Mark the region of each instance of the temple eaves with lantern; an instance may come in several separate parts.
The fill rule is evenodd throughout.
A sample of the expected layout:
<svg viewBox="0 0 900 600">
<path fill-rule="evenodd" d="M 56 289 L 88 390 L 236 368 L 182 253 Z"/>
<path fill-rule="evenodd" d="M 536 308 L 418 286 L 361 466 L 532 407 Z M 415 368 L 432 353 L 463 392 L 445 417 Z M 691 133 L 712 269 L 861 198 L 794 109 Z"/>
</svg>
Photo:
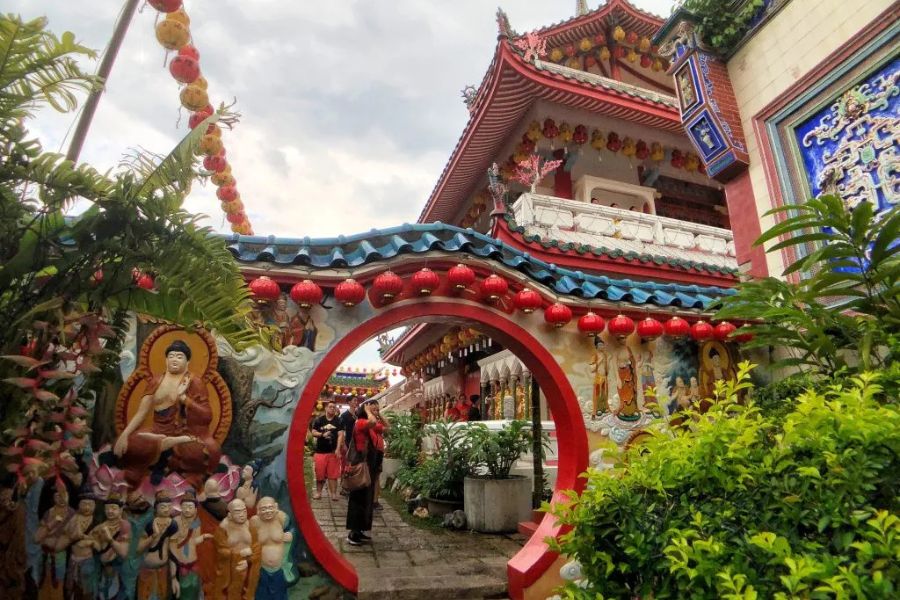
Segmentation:
<svg viewBox="0 0 900 600">
<path fill-rule="evenodd" d="M 376 371 L 350 367 L 339 369 L 330 376 L 320 395 L 321 399 L 333 399 L 340 402 L 345 402 L 353 397 L 362 398 L 370 398 L 389 387 L 389 373 L 384 369 Z"/>
</svg>

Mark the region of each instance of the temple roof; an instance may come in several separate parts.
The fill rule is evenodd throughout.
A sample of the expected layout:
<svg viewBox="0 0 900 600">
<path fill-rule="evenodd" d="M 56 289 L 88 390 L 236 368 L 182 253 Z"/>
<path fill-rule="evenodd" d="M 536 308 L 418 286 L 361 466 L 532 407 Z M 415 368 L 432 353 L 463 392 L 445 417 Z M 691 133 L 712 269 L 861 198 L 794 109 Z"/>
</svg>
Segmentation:
<svg viewBox="0 0 900 600">
<path fill-rule="evenodd" d="M 591 37 L 599 33 L 606 33 L 610 25 L 618 25 L 627 30 L 632 30 L 643 36 L 652 37 L 666 21 L 666 19 L 640 9 L 634 6 L 626 0 L 607 0 L 606 3 L 591 11 L 536 30 L 538 34 L 546 38 L 550 47 L 573 43 L 585 37 Z"/>
<path fill-rule="evenodd" d="M 615 278 L 566 269 L 539 259 L 508 244 L 478 232 L 440 223 L 401 226 L 338 238 L 303 239 L 236 235 L 222 236 L 226 246 L 239 262 L 250 263 L 257 262 L 314 267 L 319 269 L 359 267 L 409 254 L 421 254 L 440 251 L 467 255 L 499 263 L 523 274 L 561 296 L 629 303 L 642 306 L 679 307 L 694 309 L 706 309 L 719 297 L 736 293 L 732 289 L 716 286 L 706 286 Z M 636 254 L 619 258 L 636 261 L 654 261 L 653 256 Z M 701 269 L 701 264 L 683 266 Z"/>
<path fill-rule="evenodd" d="M 439 179 L 419 217 L 419 222 L 452 221 L 514 129 L 537 101 L 543 101 L 633 123 L 683 134 L 677 102 L 674 97 L 597 75 L 539 60 L 526 61 L 524 52 L 505 36 L 501 35 L 491 64 L 470 106 L 470 118 Z M 662 24 L 662 20 L 637 10 L 624 0 L 610 0 L 606 5 L 585 15 L 542 29 L 538 33 L 553 40 L 570 36 L 582 37 L 581 31 L 591 28 L 599 29 L 609 19 L 625 19 L 626 24 L 633 24 L 637 31 L 650 35 Z"/>
</svg>

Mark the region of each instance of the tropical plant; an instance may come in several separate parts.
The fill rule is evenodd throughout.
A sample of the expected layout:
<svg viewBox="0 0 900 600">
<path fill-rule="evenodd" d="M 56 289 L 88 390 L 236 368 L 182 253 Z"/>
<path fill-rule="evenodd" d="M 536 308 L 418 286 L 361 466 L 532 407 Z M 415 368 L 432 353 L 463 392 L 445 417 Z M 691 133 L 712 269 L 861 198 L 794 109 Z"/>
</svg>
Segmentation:
<svg viewBox="0 0 900 600">
<path fill-rule="evenodd" d="M 482 423 L 469 423 L 466 431 L 468 444 L 471 475 L 478 476 L 483 475 L 491 479 L 508 479 L 512 467 L 522 454 L 532 449 L 533 434 L 532 425 L 529 421 L 515 420 L 494 432 Z M 542 455 L 538 460 L 543 460 L 543 454 L 549 446 L 549 436 L 542 431 Z"/>
<path fill-rule="evenodd" d="M 762 413 L 752 401 L 744 405 L 737 402 L 738 391 L 747 386 L 749 365 L 741 364 L 739 383 L 725 384 L 721 401 L 715 401 L 706 413 L 691 412 L 687 428 L 653 427 L 648 440 L 628 453 L 624 472 L 589 471 L 586 492 L 551 510 L 569 530 L 553 548 L 580 561 L 585 580 L 562 591 L 566 598 L 727 598 L 892 598 L 900 592 L 900 522 L 896 483 L 900 477 L 900 407 L 894 402 L 880 403 L 882 389 L 873 373 L 864 373 L 821 391 L 805 391 L 796 398 L 792 411 L 782 418 Z"/>
<path fill-rule="evenodd" d="M 386 457 L 401 460 L 403 465 L 414 466 L 417 462 L 421 446 L 422 430 L 421 420 L 416 413 L 402 414 L 390 412 L 386 415 L 390 426 L 385 432 Z"/>
<path fill-rule="evenodd" d="M 435 445 L 435 451 L 418 465 L 410 479 L 412 487 L 428 498 L 456 501 L 461 501 L 463 497 L 464 479 L 470 471 L 469 452 L 469 444 L 465 425 L 450 421 L 438 421 L 429 425 L 425 431 L 425 435 L 431 435 Z"/>
<path fill-rule="evenodd" d="M 764 0 L 684 0 L 682 7 L 687 10 L 697 18 L 698 33 L 702 39 L 721 55 L 726 56 L 741 42 L 765 5 Z M 730 4 L 727 8 L 722 4 Z"/>
<path fill-rule="evenodd" d="M 837 196 L 824 196 L 802 204 L 776 208 L 766 214 L 795 213 L 765 232 L 755 243 L 759 245 L 785 236 L 783 240 L 771 246 L 767 251 L 796 250 L 807 244 L 817 245 L 812 251 L 791 263 L 783 274 L 787 276 L 803 276 L 796 282 L 771 277 L 743 283 L 736 295 L 725 298 L 716 317 L 723 319 L 750 319 L 758 322 L 746 328 L 755 335 L 747 347 L 774 347 L 788 354 L 778 361 L 781 366 L 800 367 L 828 378 L 842 371 L 851 372 L 887 366 L 895 360 L 900 348 L 900 206 L 876 215 L 872 203 L 862 202 L 850 211 Z"/>
<path fill-rule="evenodd" d="M 195 176 L 195 151 L 208 124 L 234 118 L 222 109 L 192 131 L 165 157 L 134 151 L 116 171 L 102 174 L 86 164 L 76 165 L 59 154 L 44 152 L 38 140 L 30 136 L 26 125 L 45 107 L 71 112 L 78 106 L 78 93 L 95 89 L 102 82 L 80 70 L 79 57 L 93 58 L 95 53 L 77 43 L 70 32 L 57 37 L 46 29 L 46 19 L 27 21 L 15 16 L 0 16 L 0 245 L 0 353 L 12 359 L 0 362 L 0 378 L 6 382 L 0 416 L 2 425 L 17 425 L 9 451 L 19 465 L 43 465 L 70 458 L 64 450 L 77 450 L 84 427 L 80 393 L 99 369 L 116 367 L 114 350 L 123 330 L 113 327 L 127 310 L 186 326 L 212 329 L 238 349 L 264 340 L 251 316 L 252 303 L 236 264 L 221 241 L 181 206 Z"/>
</svg>

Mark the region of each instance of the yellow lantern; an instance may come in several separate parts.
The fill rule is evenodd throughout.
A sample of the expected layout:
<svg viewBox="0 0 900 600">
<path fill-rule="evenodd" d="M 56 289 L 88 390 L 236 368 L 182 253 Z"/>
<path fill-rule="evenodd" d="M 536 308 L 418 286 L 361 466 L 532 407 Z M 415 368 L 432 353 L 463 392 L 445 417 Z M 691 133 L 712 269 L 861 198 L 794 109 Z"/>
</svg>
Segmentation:
<svg viewBox="0 0 900 600">
<path fill-rule="evenodd" d="M 209 135 L 213 135 L 216 137 L 221 137 L 222 132 L 220 128 L 216 125 L 211 125 L 207 130 L 206 134 Z"/>
<path fill-rule="evenodd" d="M 528 161 L 529 155 L 523 152 L 518 152 L 513 155 L 513 159 L 516 163 L 520 163 L 524 161 Z"/>
<path fill-rule="evenodd" d="M 696 154 L 688 153 L 686 157 L 684 167 L 688 172 L 692 172 L 696 171 L 699 167 L 699 158 Z"/>
<path fill-rule="evenodd" d="M 651 66 L 652 70 L 658 72 L 662 70 L 663 66 L 661 59 L 657 58 L 653 61 L 653 62 Z"/>
<path fill-rule="evenodd" d="M 609 60 L 611 55 L 610 51 L 608 47 L 605 46 L 600 49 L 599 54 L 599 59 L 602 61 L 607 61 Z"/>
<path fill-rule="evenodd" d="M 561 48 L 557 47 L 552 49 L 550 53 L 550 61 L 557 62 L 561 61 L 564 56 L 564 52 Z"/>
<path fill-rule="evenodd" d="M 207 92 L 198 86 L 192 84 L 183 88 L 180 94 L 180 98 L 182 105 L 189 110 L 193 111 L 197 111 L 205 107 L 209 104 L 209 100 Z"/>
<path fill-rule="evenodd" d="M 582 62 L 581 58 L 576 56 L 571 58 L 567 59 L 565 66 L 569 68 L 581 70 L 582 68 Z"/>
<path fill-rule="evenodd" d="M 484 192 L 479 192 L 474 199 L 474 205 L 481 207 L 486 206 L 487 200 L 486 196 Z"/>
<path fill-rule="evenodd" d="M 593 43 L 590 38 L 585 37 L 580 40 L 579 45 L 579 49 L 583 52 L 589 52 L 593 47 Z"/>
<path fill-rule="evenodd" d="M 628 52 L 626 57 L 628 61 L 632 63 L 636 62 L 638 55 L 636 51 L 632 48 Z"/>
<path fill-rule="evenodd" d="M 232 186 L 235 184 L 235 179 L 230 172 L 226 172 L 217 172 L 212 175 L 211 178 L 212 183 L 217 187 Z"/>
<path fill-rule="evenodd" d="M 621 42 L 625 37 L 625 32 L 622 27 L 617 25 L 614 30 L 613 37 L 617 42 Z"/>
<path fill-rule="evenodd" d="M 650 159 L 654 161 L 662 161 L 665 155 L 664 150 L 660 143 L 654 141 L 651 145 Z"/>
<path fill-rule="evenodd" d="M 191 83 L 191 84 L 199 87 L 204 90 L 208 90 L 208 82 L 203 76 L 199 76 L 196 80 Z"/>
<path fill-rule="evenodd" d="M 452 332 L 444 335 L 442 339 L 443 343 L 449 345 L 453 340 L 455 336 Z"/>
<path fill-rule="evenodd" d="M 176 11 L 171 12 L 166 14 L 166 20 L 174 21 L 180 23 L 186 27 L 189 27 L 190 23 L 190 19 L 186 12 L 181 8 Z"/>
<path fill-rule="evenodd" d="M 600 130 L 594 129 L 592 133 L 590 143 L 593 148 L 599 151 L 604 149 L 606 145 L 606 141 L 604 136 Z"/>
<path fill-rule="evenodd" d="M 650 39 L 646 37 L 642 37 L 639 44 L 639 48 L 641 52 L 645 53 L 649 51 L 651 46 Z"/>
<path fill-rule="evenodd" d="M 622 154 L 626 156 L 631 157 L 635 155 L 636 151 L 636 142 L 632 139 L 630 137 L 626 137 L 623 141 Z"/>
<path fill-rule="evenodd" d="M 568 143 L 572 141 L 573 136 L 573 132 L 571 126 L 566 122 L 562 122 L 559 126 L 559 139 L 564 143 Z"/>
<path fill-rule="evenodd" d="M 208 156 L 213 156 L 219 154 L 223 148 L 223 144 L 220 137 L 210 134 L 206 134 L 201 139 L 199 146 L 200 152 Z"/>
<path fill-rule="evenodd" d="M 177 50 L 185 46 L 189 42 L 190 34 L 187 26 L 175 20 L 164 19 L 156 27 L 156 37 L 159 43 L 165 48 L 171 50 Z"/>
<path fill-rule="evenodd" d="M 537 142 L 541 139 L 542 135 L 542 129 L 541 124 L 537 121 L 532 121 L 530 124 L 526 133 L 526 137 L 533 142 Z"/>
</svg>

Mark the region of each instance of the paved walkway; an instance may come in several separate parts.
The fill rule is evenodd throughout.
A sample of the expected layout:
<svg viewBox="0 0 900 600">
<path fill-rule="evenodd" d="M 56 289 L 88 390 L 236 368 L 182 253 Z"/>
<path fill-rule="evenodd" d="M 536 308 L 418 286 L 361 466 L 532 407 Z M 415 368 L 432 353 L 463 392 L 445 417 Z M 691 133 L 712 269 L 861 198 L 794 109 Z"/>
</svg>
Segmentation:
<svg viewBox="0 0 900 600">
<path fill-rule="evenodd" d="M 371 543 L 358 546 L 347 545 L 345 525 L 347 502 L 342 496 L 337 502 L 329 500 L 326 493 L 321 500 L 311 500 L 315 515 L 325 535 L 355 568 L 359 576 L 359 600 L 385 599 L 408 600 L 469 600 L 489 598 L 506 598 L 507 584 L 506 563 L 522 546 L 526 540 L 521 534 L 494 535 L 444 530 L 424 530 L 407 524 L 388 502 L 382 501 L 383 508 L 375 512 Z"/>
</svg>

